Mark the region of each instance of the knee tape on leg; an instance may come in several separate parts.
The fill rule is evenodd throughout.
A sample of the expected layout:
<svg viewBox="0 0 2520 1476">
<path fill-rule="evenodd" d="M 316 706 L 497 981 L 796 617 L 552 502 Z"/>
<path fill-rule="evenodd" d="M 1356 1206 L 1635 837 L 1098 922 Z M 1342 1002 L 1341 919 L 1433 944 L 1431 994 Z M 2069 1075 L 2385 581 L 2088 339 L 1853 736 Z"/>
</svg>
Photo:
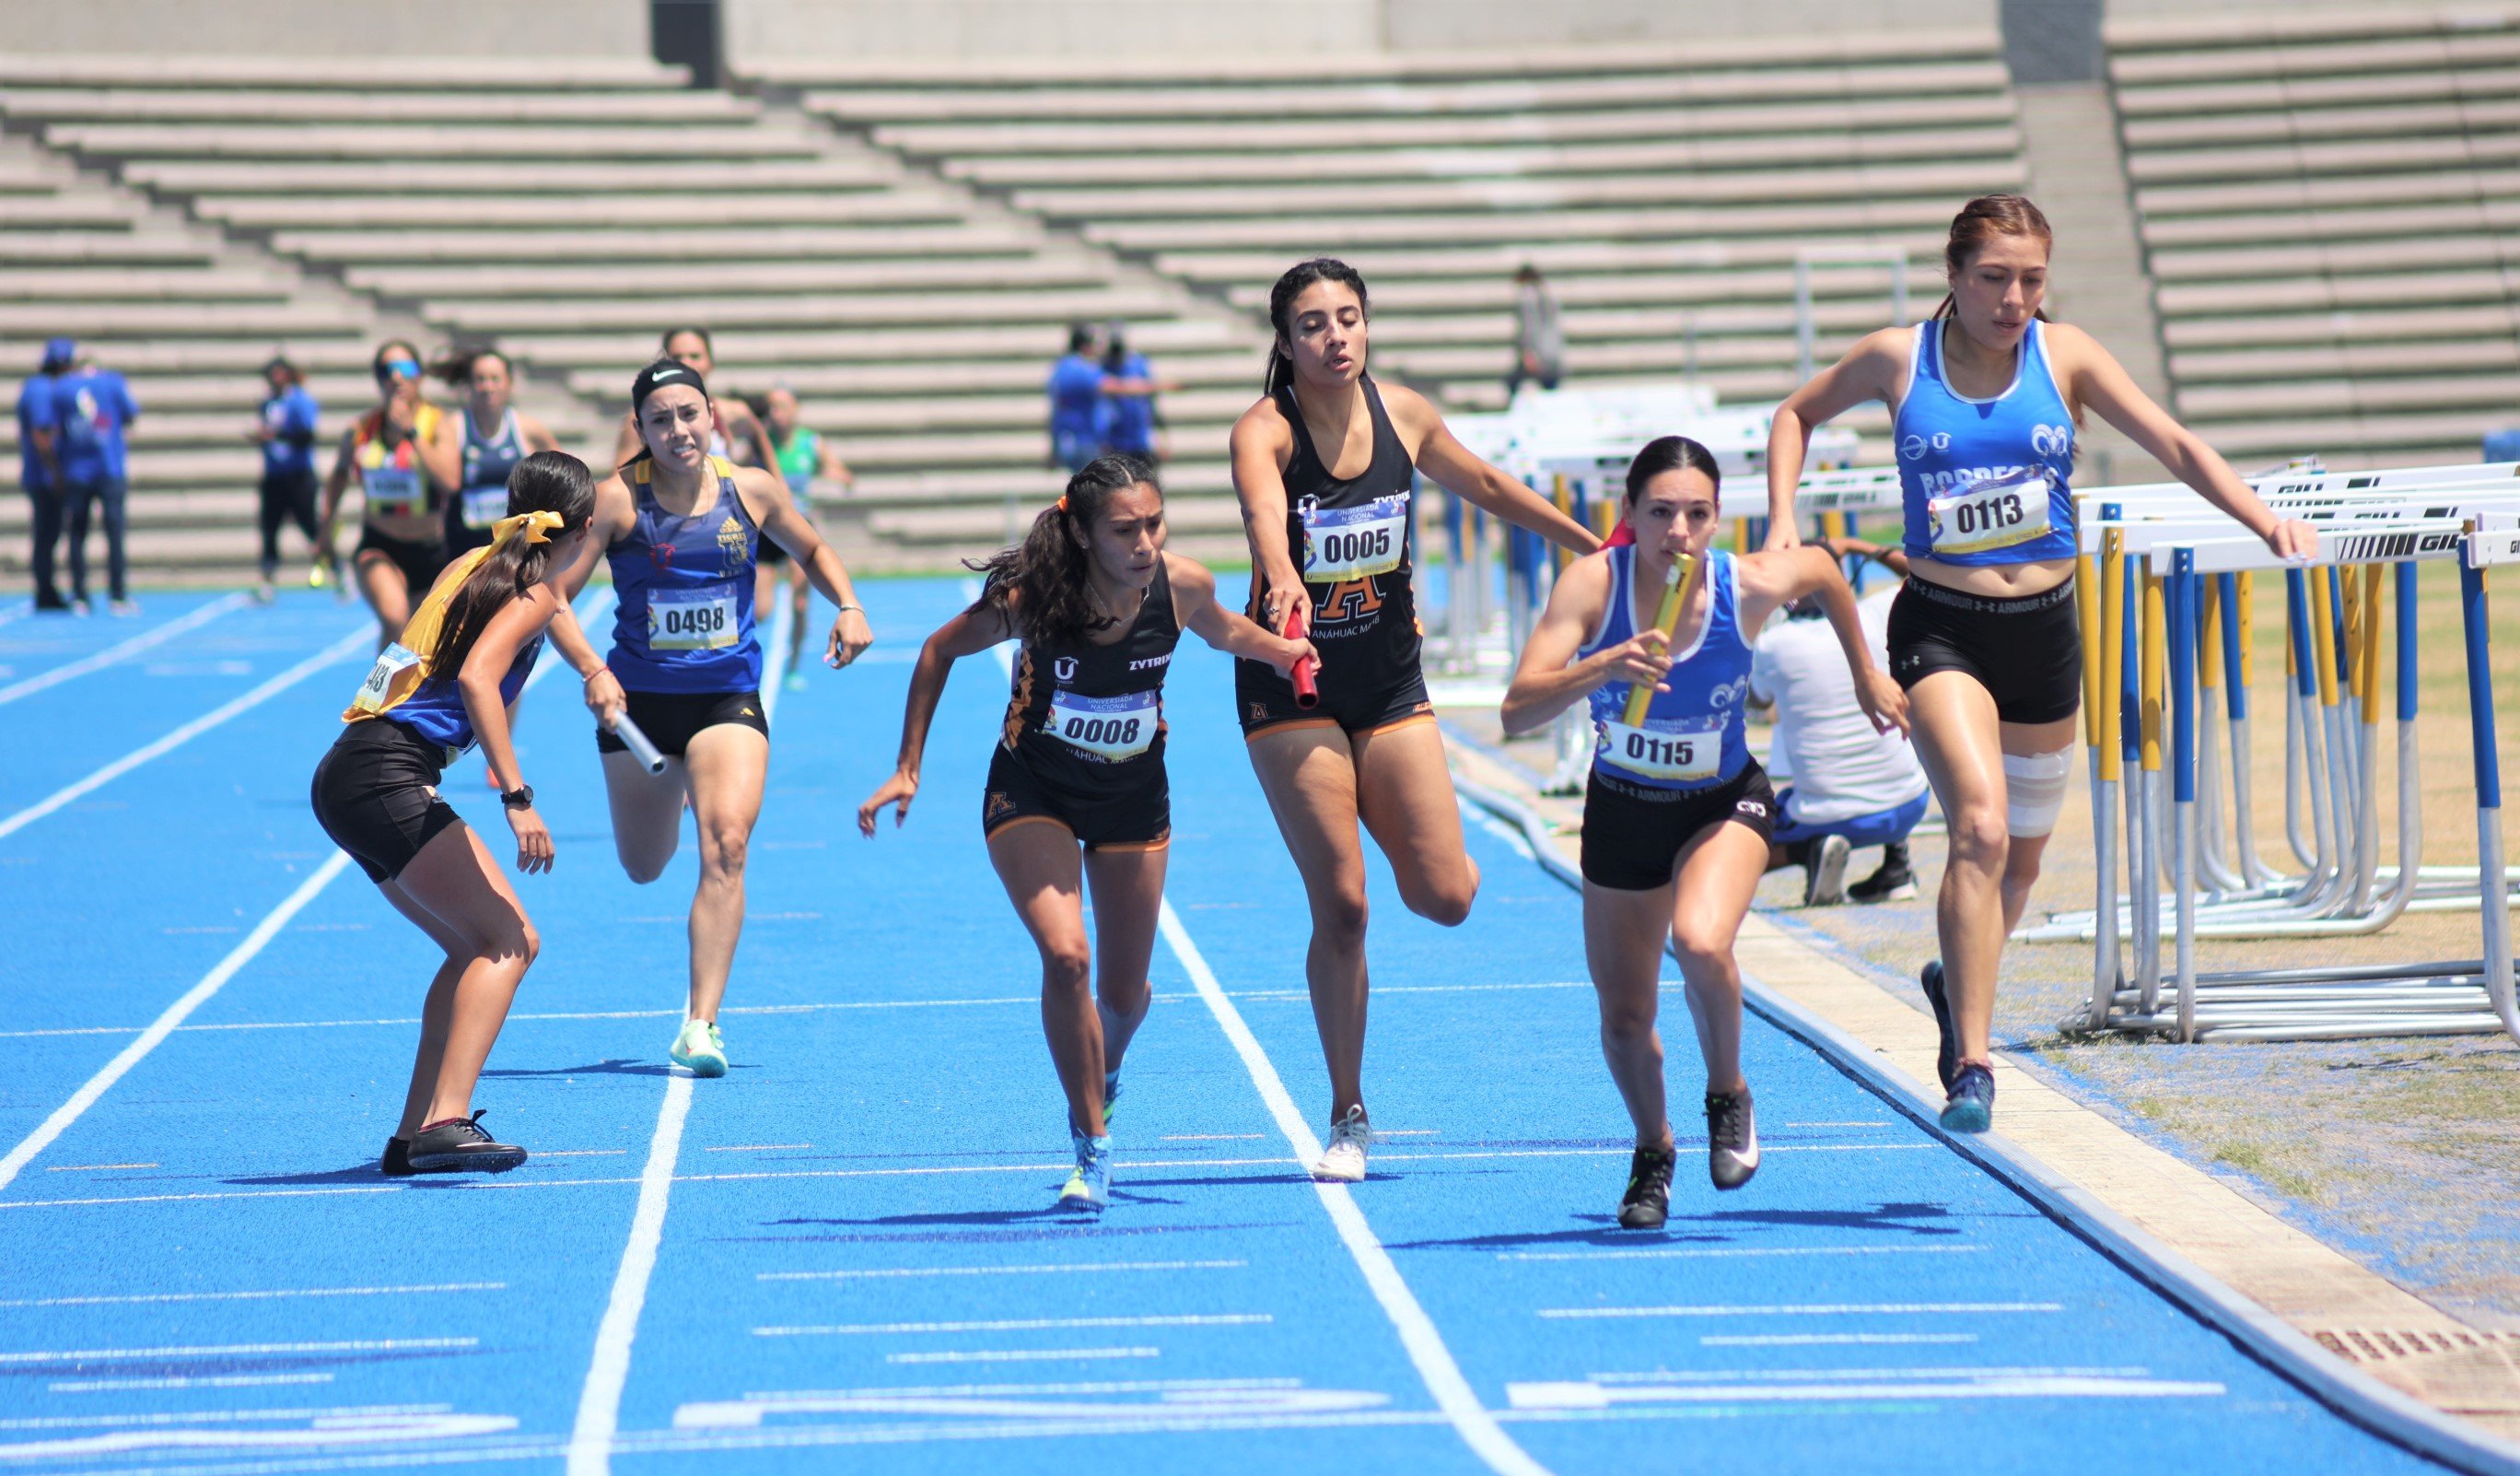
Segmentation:
<svg viewBox="0 0 2520 1476">
<path fill-rule="evenodd" d="M 2015 838 L 2043 838 L 2051 832 L 2060 813 L 2066 793 L 2071 750 L 2032 756 L 2004 755 L 2002 761 L 2007 787 L 2007 833 Z"/>
</svg>

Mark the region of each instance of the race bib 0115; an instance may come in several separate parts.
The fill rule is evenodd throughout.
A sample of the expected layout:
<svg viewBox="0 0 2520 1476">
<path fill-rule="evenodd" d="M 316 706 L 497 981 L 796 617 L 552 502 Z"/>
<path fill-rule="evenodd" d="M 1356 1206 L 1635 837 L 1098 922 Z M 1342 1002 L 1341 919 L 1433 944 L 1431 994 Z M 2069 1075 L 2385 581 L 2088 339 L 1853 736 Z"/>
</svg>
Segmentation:
<svg viewBox="0 0 2520 1476">
<path fill-rule="evenodd" d="M 1303 578 L 1315 583 L 1346 581 L 1397 572 L 1405 555 L 1410 510 L 1408 493 L 1381 496 L 1363 506 L 1331 509 L 1306 505 L 1301 511 L 1306 542 Z"/>
<path fill-rule="evenodd" d="M 1718 775 L 1722 750 L 1723 718 L 1650 718 L 1636 727 L 1616 720 L 1601 722 L 1597 754 L 1603 762 L 1645 778 L 1672 784 L 1700 784 L 1713 781 Z"/>
<path fill-rule="evenodd" d="M 1064 691 L 1054 693 L 1044 730 L 1079 751 L 1113 762 L 1140 757 L 1150 748 L 1160 724 L 1158 694 L 1152 690 L 1110 697 L 1090 697 Z"/>
<path fill-rule="evenodd" d="M 650 592 L 647 641 L 652 650 L 716 650 L 734 646 L 738 639 L 737 594 L 733 584 L 718 584 L 693 590 Z"/>
<path fill-rule="evenodd" d="M 1931 547 L 1936 555 L 1975 553 L 2005 548 L 2032 541 L 2048 533 L 2051 526 L 2049 484 L 2047 473 L 2040 468 L 2025 468 L 2005 476 L 1987 479 L 1927 503 Z"/>
</svg>

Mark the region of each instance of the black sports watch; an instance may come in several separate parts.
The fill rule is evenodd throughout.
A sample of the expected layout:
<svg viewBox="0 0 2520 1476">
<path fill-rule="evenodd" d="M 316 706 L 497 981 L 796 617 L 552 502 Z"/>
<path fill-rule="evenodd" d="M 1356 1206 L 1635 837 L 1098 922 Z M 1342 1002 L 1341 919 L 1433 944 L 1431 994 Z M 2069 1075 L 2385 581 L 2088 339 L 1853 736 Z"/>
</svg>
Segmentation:
<svg viewBox="0 0 2520 1476">
<path fill-rule="evenodd" d="M 500 798 L 502 805 L 509 809 L 525 809 L 533 807 L 534 793 L 530 785 L 521 785 L 515 790 L 502 792 Z"/>
</svg>

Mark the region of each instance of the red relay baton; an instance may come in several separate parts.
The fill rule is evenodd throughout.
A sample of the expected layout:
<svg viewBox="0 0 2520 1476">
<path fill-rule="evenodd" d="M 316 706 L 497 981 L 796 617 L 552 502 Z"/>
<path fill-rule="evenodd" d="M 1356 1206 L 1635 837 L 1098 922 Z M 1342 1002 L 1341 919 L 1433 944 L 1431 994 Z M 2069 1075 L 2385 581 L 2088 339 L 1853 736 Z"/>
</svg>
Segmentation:
<svg viewBox="0 0 2520 1476">
<path fill-rule="evenodd" d="M 1318 707 L 1320 700 L 1317 683 L 1318 656 L 1299 662 L 1292 671 L 1290 678 L 1298 709 L 1308 711 Z M 1300 605 L 1288 609 L 1282 632 L 1284 638 L 1292 640 L 1304 634 L 1299 615 Z"/>
</svg>

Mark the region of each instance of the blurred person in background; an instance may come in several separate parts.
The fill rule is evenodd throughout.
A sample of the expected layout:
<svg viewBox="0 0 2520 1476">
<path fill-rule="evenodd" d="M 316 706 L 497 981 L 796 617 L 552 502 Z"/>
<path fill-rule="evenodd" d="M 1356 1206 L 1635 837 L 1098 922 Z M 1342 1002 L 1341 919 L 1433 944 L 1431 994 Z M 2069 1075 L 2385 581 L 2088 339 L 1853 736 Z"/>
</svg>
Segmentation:
<svg viewBox="0 0 2520 1476">
<path fill-rule="evenodd" d="M 793 391 L 783 385 L 772 390 L 753 407 L 765 427 L 776 465 L 798 509 L 811 522 L 812 497 L 819 488 L 830 485 L 844 497 L 855 491 L 854 475 L 826 438 L 800 424 L 801 405 Z M 784 668 L 784 680 L 791 691 L 804 687 L 801 661 L 812 591 L 805 571 L 774 540 L 764 539 L 758 549 L 755 609 L 769 609 L 783 577 L 789 586 L 792 633 Z"/>
<path fill-rule="evenodd" d="M 342 438 L 324 489 L 320 540 L 324 559 L 331 562 L 340 499 L 354 481 L 361 489 L 361 534 L 354 553 L 356 578 L 379 623 L 379 649 L 394 640 L 446 563 L 441 497 L 454 479 L 452 469 L 434 463 L 427 451 L 436 436 L 442 412 L 422 395 L 423 363 L 419 349 L 405 340 L 387 340 L 372 354 L 372 374 L 381 402 L 356 420 Z"/>
<path fill-rule="evenodd" d="M 1147 359 L 1127 346 L 1124 325 L 1115 321 L 1106 327 L 1101 362 L 1102 406 L 1101 438 L 1102 453 L 1134 455 L 1152 461 L 1159 461 L 1157 446 L 1161 418 L 1154 396 L 1179 388 L 1178 382 L 1155 379 Z"/>
<path fill-rule="evenodd" d="M 259 496 L 260 564 L 254 599 L 268 605 L 274 598 L 274 581 L 280 562 L 279 536 L 283 524 L 294 522 L 313 550 L 321 546 L 317 507 L 320 480 L 315 465 L 314 449 L 318 436 L 320 406 L 303 383 L 302 374 L 287 357 L 276 355 L 263 368 L 268 390 L 249 437 L 260 444 L 262 455 Z M 316 559 L 309 583 L 319 583 L 325 567 Z"/>
<path fill-rule="evenodd" d="M 1515 272 L 1515 363 L 1506 382 L 1509 399 L 1526 380 L 1536 381 L 1543 390 L 1555 391 L 1563 375 L 1564 339 L 1555 300 L 1535 265 L 1526 262 Z"/>
<path fill-rule="evenodd" d="M 39 611 L 60 611 L 68 607 L 55 579 L 54 561 L 62 530 L 62 504 L 56 478 L 52 433 L 51 391 L 56 378 L 69 367 L 75 356 L 75 345 L 65 337 L 49 341 L 36 373 L 23 383 L 15 401 L 21 456 L 21 486 L 31 502 L 31 560 L 33 607 Z"/>
<path fill-rule="evenodd" d="M 1055 363 L 1048 379 L 1050 464 L 1073 475 L 1102 452 L 1104 372 L 1099 360 L 1096 332 L 1089 324 L 1077 323 L 1070 327 L 1067 352 Z"/>
<path fill-rule="evenodd" d="M 456 350 L 431 370 L 440 381 L 467 393 L 464 409 L 440 418 L 428 449 L 432 471 L 454 486 L 444 509 L 444 540 L 448 559 L 492 543 L 495 524 L 509 516 L 509 480 L 515 468 L 533 452 L 561 449 L 557 438 L 543 422 L 516 411 L 512 403 L 514 376 L 508 357 L 497 349 L 485 346 Z"/>
<path fill-rule="evenodd" d="M 126 549 L 127 430 L 140 412 L 121 374 L 98 366 L 90 355 L 78 353 L 71 369 L 55 380 L 49 394 L 52 457 L 67 529 L 72 610 L 79 615 L 90 613 L 85 541 L 91 511 L 101 509 L 108 555 L 109 593 L 114 615 L 137 616 L 140 608 L 128 597 Z"/>
</svg>

